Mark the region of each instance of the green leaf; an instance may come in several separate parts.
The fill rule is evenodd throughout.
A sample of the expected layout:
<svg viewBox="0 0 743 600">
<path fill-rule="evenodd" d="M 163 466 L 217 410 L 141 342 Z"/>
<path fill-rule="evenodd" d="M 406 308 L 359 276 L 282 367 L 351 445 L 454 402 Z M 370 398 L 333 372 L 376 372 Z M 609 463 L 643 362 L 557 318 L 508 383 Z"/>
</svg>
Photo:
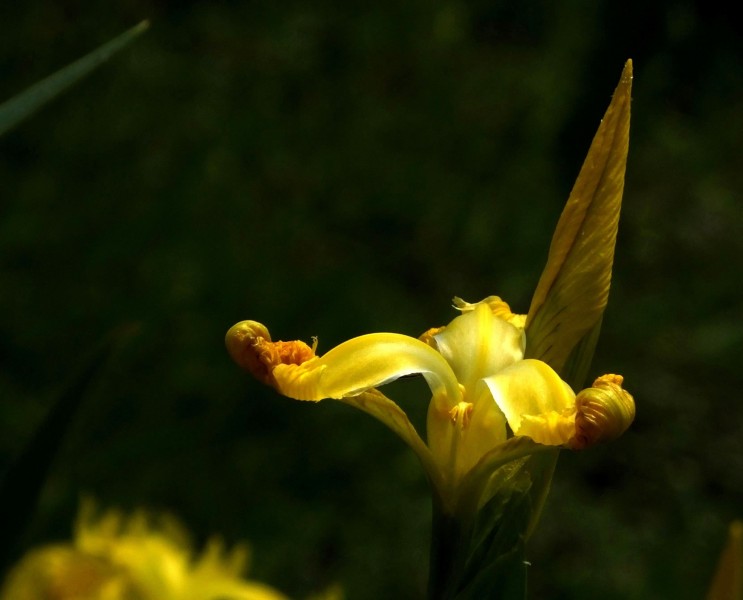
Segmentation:
<svg viewBox="0 0 743 600">
<path fill-rule="evenodd" d="M 86 393 L 97 379 L 112 353 L 138 330 L 137 325 L 125 325 L 111 333 L 96 350 L 58 398 L 41 423 L 33 436 L 11 464 L 0 479 L 0 530 L 3 544 L 0 548 L 0 569 L 11 560 L 25 533 L 54 460 L 65 438 L 79 411 Z"/>
<path fill-rule="evenodd" d="M 109 353 L 110 348 L 105 348 L 96 355 L 75 379 L 69 387 L 58 399 L 25 448 L 15 459 L 0 481 L 0 496 L 3 508 L 0 512 L 0 529 L 3 533 L 4 551 L 8 552 L 18 543 L 33 512 L 39 495 L 53 461 L 66 433 L 74 419 L 85 393 L 98 374 Z M 1 561 L 9 556 L 0 556 Z"/>
<path fill-rule="evenodd" d="M 83 57 L 37 83 L 0 105 L 0 136 L 8 131 L 80 80 L 129 44 L 149 27 L 149 21 L 144 21 Z"/>
<path fill-rule="evenodd" d="M 533 482 L 529 491 L 529 495 L 531 504 L 531 513 L 529 517 L 529 523 L 525 533 L 525 541 L 529 540 L 539 521 L 551 487 L 552 480 L 560 452 L 559 448 L 552 448 L 550 452 L 535 454 L 529 457 L 529 462 L 525 467 L 529 472 Z"/>
<path fill-rule="evenodd" d="M 483 598 L 524 600 L 526 591 L 525 539 L 537 505 L 541 502 L 540 483 L 543 473 L 538 469 L 536 481 L 531 466 L 532 456 L 505 464 L 493 474 L 496 483 L 488 499 L 475 515 L 468 518 L 446 514 L 439 505 L 434 504 L 429 589 L 429 600 L 476 600 Z"/>
<path fill-rule="evenodd" d="M 632 80 L 632 62 L 628 60 L 609 107 L 599 127 L 555 231 L 546 264 L 533 297 L 526 323 L 526 356 L 546 362 L 561 375 L 573 349 L 583 340 L 587 340 L 574 367 L 578 377 L 592 357 L 592 331 L 601 320 L 608 298 L 616 238 L 623 191 L 629 139 L 630 107 Z"/>
<path fill-rule="evenodd" d="M 603 314 L 593 327 L 579 340 L 570 353 L 560 374 L 561 378 L 565 381 L 575 390 L 583 389 L 593 357 L 600 333 L 603 318 Z"/>
<path fill-rule="evenodd" d="M 510 550 L 500 553 L 497 558 L 479 570 L 476 575 L 456 597 L 456 600 L 479 600 L 485 598 L 496 598 L 500 600 L 522 600 L 526 599 L 527 579 L 524 538 L 518 536 Z"/>
</svg>

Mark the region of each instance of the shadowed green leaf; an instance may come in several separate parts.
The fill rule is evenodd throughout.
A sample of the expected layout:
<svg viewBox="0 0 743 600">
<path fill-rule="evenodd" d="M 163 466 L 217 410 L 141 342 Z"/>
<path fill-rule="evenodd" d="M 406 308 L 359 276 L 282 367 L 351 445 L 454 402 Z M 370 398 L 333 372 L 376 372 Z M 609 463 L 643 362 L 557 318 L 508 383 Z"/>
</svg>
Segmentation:
<svg viewBox="0 0 743 600">
<path fill-rule="evenodd" d="M 566 361 L 561 373 L 561 378 L 565 381 L 575 390 L 580 390 L 585 386 L 588 373 L 593 357 L 600 333 L 603 319 L 603 314 L 596 323 L 578 342 L 573 348 Z"/>
<path fill-rule="evenodd" d="M 125 47 L 149 27 L 149 21 L 144 21 L 83 57 L 37 83 L 0 105 L 0 135 L 5 133 L 84 77 Z"/>
<path fill-rule="evenodd" d="M 79 410 L 85 395 L 97 378 L 114 350 L 133 333 L 136 327 L 126 327 L 113 333 L 92 356 L 81 370 L 72 380 L 56 401 L 29 442 L 11 464 L 0 480 L 0 530 L 3 544 L 0 548 L 0 570 L 9 561 L 20 543 L 35 509 L 37 501 L 55 458 Z"/>
<path fill-rule="evenodd" d="M 507 463 L 493 475 L 495 488 L 472 519 L 453 517 L 442 512 L 438 503 L 434 502 L 430 571 L 429 576 L 429 600 L 476 600 L 480 598 L 500 598 L 508 600 L 522 600 L 526 593 L 526 572 L 525 545 L 531 523 L 535 521 L 544 499 L 544 480 L 551 478 L 556 451 L 543 455 L 534 455 Z"/>
<path fill-rule="evenodd" d="M 551 244 L 547 262 L 533 297 L 526 323 L 526 356 L 544 361 L 563 376 L 566 364 L 575 348 L 585 340 L 584 344 L 573 358 L 571 379 L 579 378 L 590 362 L 596 333 L 608 299 L 617 230 L 622 198 L 629 139 L 630 107 L 632 80 L 632 62 L 628 60 L 609 107 L 599 127 L 558 224 Z"/>
</svg>

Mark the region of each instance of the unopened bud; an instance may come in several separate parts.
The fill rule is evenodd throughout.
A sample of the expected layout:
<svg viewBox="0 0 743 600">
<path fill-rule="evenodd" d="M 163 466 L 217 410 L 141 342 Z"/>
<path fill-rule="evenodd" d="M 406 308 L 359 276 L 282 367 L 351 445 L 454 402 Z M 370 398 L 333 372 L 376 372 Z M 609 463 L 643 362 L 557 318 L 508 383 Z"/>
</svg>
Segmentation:
<svg viewBox="0 0 743 600">
<path fill-rule="evenodd" d="M 615 439 L 624 433 L 635 418 L 635 404 L 632 395 L 622 388 L 623 377 L 619 375 L 610 374 L 601 376 L 595 380 L 592 387 L 581 391 L 576 397 L 575 433 L 568 443 L 568 447 L 572 449 L 583 449 L 598 443 Z"/>
</svg>

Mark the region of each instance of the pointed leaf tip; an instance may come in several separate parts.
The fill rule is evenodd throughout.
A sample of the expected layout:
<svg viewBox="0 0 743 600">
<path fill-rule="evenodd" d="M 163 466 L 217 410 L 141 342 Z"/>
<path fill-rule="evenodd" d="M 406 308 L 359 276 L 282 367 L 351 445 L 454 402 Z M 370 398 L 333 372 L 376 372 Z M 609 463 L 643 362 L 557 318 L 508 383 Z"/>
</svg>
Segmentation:
<svg viewBox="0 0 743 600">
<path fill-rule="evenodd" d="M 621 79 L 621 84 L 631 84 L 633 77 L 633 62 L 631 58 L 626 61 L 623 71 Z"/>
<path fill-rule="evenodd" d="M 8 131 L 39 110 L 48 103 L 119 52 L 150 27 L 150 20 L 144 20 L 133 27 L 79 59 L 31 86 L 19 94 L 0 104 L 0 136 Z"/>
<path fill-rule="evenodd" d="M 623 190 L 629 138 L 630 104 L 632 81 L 632 60 L 627 60 L 608 109 L 601 122 L 556 228 L 550 248 L 547 262 L 534 294 L 526 323 L 527 357 L 543 360 L 562 375 L 563 368 L 571 353 L 600 321 L 608 299 L 616 237 Z M 592 348 L 586 354 L 584 358 L 590 360 Z"/>
</svg>

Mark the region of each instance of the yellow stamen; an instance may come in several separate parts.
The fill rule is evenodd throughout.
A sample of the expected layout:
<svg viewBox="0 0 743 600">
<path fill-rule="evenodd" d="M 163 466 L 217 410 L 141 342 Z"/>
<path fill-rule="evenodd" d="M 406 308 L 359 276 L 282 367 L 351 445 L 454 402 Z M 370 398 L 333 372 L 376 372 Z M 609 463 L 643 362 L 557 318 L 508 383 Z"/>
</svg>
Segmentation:
<svg viewBox="0 0 743 600">
<path fill-rule="evenodd" d="M 452 424 L 457 425 L 459 429 L 465 429 L 468 427 L 473 407 L 473 404 L 466 402 L 460 402 L 449 411 Z"/>
</svg>

